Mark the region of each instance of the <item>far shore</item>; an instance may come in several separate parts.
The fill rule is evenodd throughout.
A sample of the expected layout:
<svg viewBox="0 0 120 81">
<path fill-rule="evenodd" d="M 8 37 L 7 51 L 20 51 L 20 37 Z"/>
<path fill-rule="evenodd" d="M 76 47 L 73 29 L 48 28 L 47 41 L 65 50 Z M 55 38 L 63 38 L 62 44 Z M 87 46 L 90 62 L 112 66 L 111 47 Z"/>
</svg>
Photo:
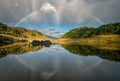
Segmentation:
<svg viewBox="0 0 120 81">
<path fill-rule="evenodd" d="M 96 47 L 102 49 L 115 49 L 120 50 L 120 35 L 100 35 L 96 36 L 88 38 L 83 38 L 75 39 L 67 38 L 63 38 L 59 39 L 59 44 L 74 44 L 87 45 Z"/>
</svg>

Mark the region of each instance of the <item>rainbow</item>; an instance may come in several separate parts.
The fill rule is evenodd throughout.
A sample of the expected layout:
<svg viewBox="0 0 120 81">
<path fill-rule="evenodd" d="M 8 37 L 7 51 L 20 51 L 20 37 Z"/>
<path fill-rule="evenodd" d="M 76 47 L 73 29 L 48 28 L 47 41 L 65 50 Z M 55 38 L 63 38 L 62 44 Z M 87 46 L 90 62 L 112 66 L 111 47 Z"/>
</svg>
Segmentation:
<svg viewBox="0 0 120 81">
<path fill-rule="evenodd" d="M 37 10 L 39 11 L 34 11 L 21 19 L 14 25 L 13 26 L 15 27 L 24 22 L 28 19 L 31 18 L 31 17 L 36 15 L 37 14 L 41 12 L 41 10 Z M 83 13 L 87 15 L 88 15 L 88 16 L 93 18 L 95 20 L 101 24 L 104 24 L 104 22 L 95 16 L 89 13 Z"/>
</svg>

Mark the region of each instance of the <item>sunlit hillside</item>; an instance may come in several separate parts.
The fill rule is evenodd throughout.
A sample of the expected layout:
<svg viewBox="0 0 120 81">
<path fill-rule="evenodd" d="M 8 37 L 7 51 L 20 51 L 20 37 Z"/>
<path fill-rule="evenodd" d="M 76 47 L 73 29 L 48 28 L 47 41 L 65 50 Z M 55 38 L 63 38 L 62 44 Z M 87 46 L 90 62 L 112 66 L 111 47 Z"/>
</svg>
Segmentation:
<svg viewBox="0 0 120 81">
<path fill-rule="evenodd" d="M 120 44 L 120 23 L 115 23 L 111 24 L 103 25 L 97 28 L 91 27 L 82 27 L 71 30 L 65 34 L 64 34 L 60 40 L 60 43 L 64 43 L 68 42 L 67 43 L 71 42 L 75 42 L 83 44 L 104 44 L 115 43 L 119 44 L 118 43 Z"/>
<path fill-rule="evenodd" d="M 3 41 L 3 45 L 5 42 L 6 44 L 10 43 L 19 42 L 32 42 L 34 40 L 49 40 L 53 41 L 55 39 L 50 37 L 49 37 L 46 35 L 42 34 L 42 33 L 35 30 L 26 29 L 21 27 L 10 27 L 4 24 L 0 23 L 0 38 L 2 40 L 0 40 L 2 44 Z"/>
</svg>

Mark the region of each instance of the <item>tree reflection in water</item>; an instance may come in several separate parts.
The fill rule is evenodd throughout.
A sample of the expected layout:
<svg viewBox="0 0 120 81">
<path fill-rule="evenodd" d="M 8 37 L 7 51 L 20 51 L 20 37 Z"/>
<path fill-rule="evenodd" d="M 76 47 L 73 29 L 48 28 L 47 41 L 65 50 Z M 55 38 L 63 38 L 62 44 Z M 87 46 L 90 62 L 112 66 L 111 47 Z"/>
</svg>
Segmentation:
<svg viewBox="0 0 120 81">
<path fill-rule="evenodd" d="M 120 50 L 105 49 L 101 49 L 90 46 L 85 45 L 71 44 L 65 44 L 63 45 L 62 45 L 65 49 L 72 53 L 84 56 L 98 56 L 104 59 L 110 60 L 113 61 L 119 61 L 120 63 Z"/>
<path fill-rule="evenodd" d="M 23 54 L 28 52 L 37 51 L 43 48 L 43 46 L 33 46 L 29 44 L 16 44 L 18 45 L 13 45 L 12 47 L 12 45 L 8 47 L 0 48 L 0 57 L 3 57 L 10 54 Z"/>
</svg>

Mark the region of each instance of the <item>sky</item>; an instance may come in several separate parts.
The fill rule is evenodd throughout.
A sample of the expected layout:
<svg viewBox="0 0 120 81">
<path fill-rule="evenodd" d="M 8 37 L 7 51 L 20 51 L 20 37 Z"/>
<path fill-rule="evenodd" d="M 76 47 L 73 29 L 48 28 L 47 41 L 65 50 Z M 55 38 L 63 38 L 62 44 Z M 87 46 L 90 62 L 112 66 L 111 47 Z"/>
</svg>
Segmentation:
<svg viewBox="0 0 120 81">
<path fill-rule="evenodd" d="M 116 22 L 120 22 L 120 0 L 0 0 L 0 22 L 4 23 L 10 26 L 17 27 L 22 27 L 37 30 L 45 34 L 55 37 L 59 37 L 63 35 L 66 32 L 72 29 L 79 27 L 87 26 L 90 27 L 97 27 L 104 24 L 112 23 Z"/>
</svg>

